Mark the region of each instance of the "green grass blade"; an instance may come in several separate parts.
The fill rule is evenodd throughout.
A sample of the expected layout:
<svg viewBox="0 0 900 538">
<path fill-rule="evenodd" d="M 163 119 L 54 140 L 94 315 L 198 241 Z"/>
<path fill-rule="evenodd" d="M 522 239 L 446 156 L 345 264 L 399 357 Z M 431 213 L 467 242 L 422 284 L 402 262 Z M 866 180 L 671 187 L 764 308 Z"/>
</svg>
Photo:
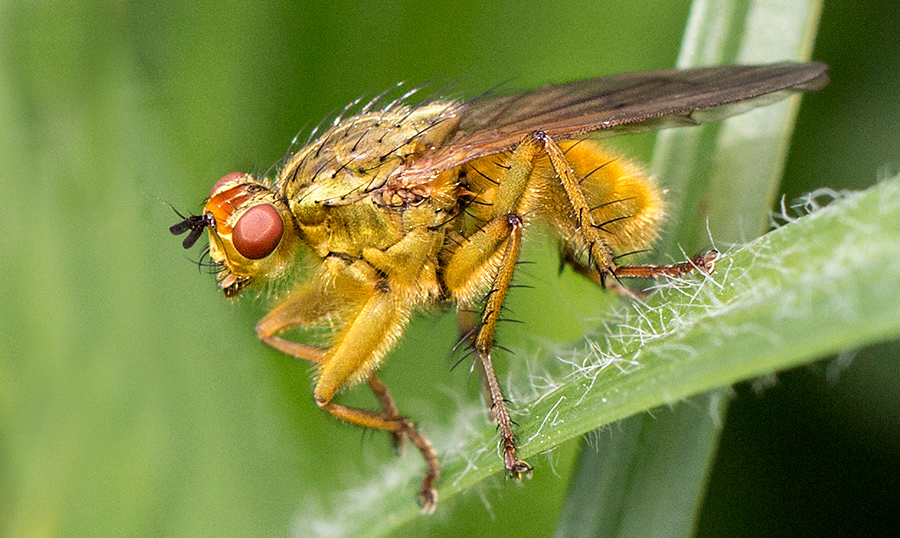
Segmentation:
<svg viewBox="0 0 900 538">
<path fill-rule="evenodd" d="M 590 434 L 580 452 L 567 503 L 559 521 L 557 536 L 574 537 L 592 537 L 634 534 L 639 530 L 646 536 L 664 533 L 675 535 L 690 528 L 694 518 L 695 507 L 719 434 L 719 418 L 723 413 L 725 400 L 719 390 L 679 403 L 676 407 L 630 417 L 605 430 Z"/>
<path fill-rule="evenodd" d="M 892 246 L 900 243 L 900 179 L 894 179 L 802 218 L 744 246 L 725 257 L 714 277 L 672 283 L 646 304 L 623 310 L 604 330 L 572 353 L 557 352 L 568 370 L 547 371 L 531 379 L 554 389 L 516 397 L 522 457 L 533 457 L 585 433 L 624 418 L 704 392 L 808 362 L 837 351 L 900 336 L 900 253 Z M 408 460 L 382 470 L 382 478 L 332 501 L 336 512 L 322 519 L 339 523 L 342 535 L 380 536 L 394 531 L 417 516 L 406 495 L 418 479 L 417 466 Z M 440 494 L 445 501 L 502 469 L 493 447 L 496 443 L 494 428 L 475 428 L 477 414 L 467 410 L 454 423 L 457 429 L 435 440 L 446 466 Z M 299 526 L 306 529 L 315 523 L 302 516 Z M 551 357 L 541 357 L 541 364 L 553 362 Z"/>
<path fill-rule="evenodd" d="M 639 415 L 625 420 L 612 435 L 625 438 L 599 442 L 598 453 L 583 448 L 566 507 L 559 522 L 558 536 L 666 536 L 689 535 L 700 503 L 727 400 L 717 391 L 654 417 Z M 717 241 L 732 242 L 756 236 L 763 230 L 781 175 L 798 102 L 796 98 L 725 122 L 696 129 L 660 132 L 652 166 L 670 189 L 671 224 L 663 241 L 673 258 L 681 258 L 678 247 L 693 252 L 707 248 L 707 229 Z M 786 4 L 763 1 L 697 2 L 693 4 L 677 66 L 682 67 L 730 63 L 767 63 L 786 59 L 799 60 L 808 59 L 820 9 L 820 2 Z M 599 479 L 603 480 L 604 490 L 588 487 Z"/>
</svg>

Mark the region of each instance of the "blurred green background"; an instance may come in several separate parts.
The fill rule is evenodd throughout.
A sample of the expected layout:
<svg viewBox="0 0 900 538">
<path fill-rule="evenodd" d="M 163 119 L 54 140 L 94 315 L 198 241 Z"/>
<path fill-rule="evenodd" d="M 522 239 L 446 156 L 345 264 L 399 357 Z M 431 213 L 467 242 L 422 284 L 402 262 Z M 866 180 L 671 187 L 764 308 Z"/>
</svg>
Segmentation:
<svg viewBox="0 0 900 538">
<path fill-rule="evenodd" d="M 338 424 L 313 405 L 307 368 L 260 345 L 251 327 L 265 313 L 265 301 L 226 302 L 209 275 L 200 274 L 167 228 L 177 220 L 168 205 L 195 212 L 215 179 L 232 170 L 263 171 L 281 158 L 294 135 L 355 98 L 371 96 L 401 80 L 471 95 L 501 83 L 520 88 L 617 72 L 672 67 L 690 5 L 687 1 L 454 2 L 447 5 L 392 1 L 369 4 L 349 2 L 6 2 L 0 5 L 0 418 L 0 531 L 9 536 L 305 536 L 307 529 L 292 528 L 298 514 L 328 514 L 336 492 L 361 485 L 392 457 L 385 437 Z M 773 386 L 741 385 L 728 416 L 699 526 L 701 536 L 831 535 L 895 529 L 900 488 L 900 346 L 889 342 L 781 375 Z M 831 64 L 832 84 L 803 103 L 782 189 L 788 200 L 819 187 L 861 189 L 900 167 L 900 49 L 895 44 L 900 5 L 892 0 L 826 3 L 813 58 Z M 521 488 L 497 479 L 440 506 L 439 515 L 414 525 L 417 535 L 549 536 L 556 525 L 574 447 L 554 453 L 556 473 L 543 473 Z M 451 371 L 448 351 L 456 339 L 453 316 L 436 313 L 417 318 L 383 373 L 400 406 L 434 429 L 478 393 L 463 369 Z M 544 340 L 573 341 L 608 299 L 568 273 L 557 279 L 552 261 L 526 270 L 522 283 L 539 286 L 515 295 L 511 306 L 528 329 L 509 328 L 502 337 L 526 350 Z M 648 160 L 654 138 L 647 136 L 618 142 L 639 159 Z M 321 521 L 323 535 L 340 523 Z"/>
</svg>

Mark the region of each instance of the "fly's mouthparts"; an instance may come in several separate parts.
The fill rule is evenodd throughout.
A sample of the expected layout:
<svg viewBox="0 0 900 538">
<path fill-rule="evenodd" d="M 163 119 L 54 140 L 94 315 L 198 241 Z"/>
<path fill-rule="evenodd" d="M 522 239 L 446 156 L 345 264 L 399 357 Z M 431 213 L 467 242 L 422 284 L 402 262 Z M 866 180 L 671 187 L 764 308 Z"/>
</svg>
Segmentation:
<svg viewBox="0 0 900 538">
<path fill-rule="evenodd" d="M 180 235 L 186 232 L 190 231 L 183 243 L 183 248 L 189 249 L 197 242 L 206 226 L 215 229 L 215 219 L 210 211 L 202 215 L 193 215 L 186 217 L 180 222 L 170 227 L 170 232 L 174 235 Z"/>
</svg>

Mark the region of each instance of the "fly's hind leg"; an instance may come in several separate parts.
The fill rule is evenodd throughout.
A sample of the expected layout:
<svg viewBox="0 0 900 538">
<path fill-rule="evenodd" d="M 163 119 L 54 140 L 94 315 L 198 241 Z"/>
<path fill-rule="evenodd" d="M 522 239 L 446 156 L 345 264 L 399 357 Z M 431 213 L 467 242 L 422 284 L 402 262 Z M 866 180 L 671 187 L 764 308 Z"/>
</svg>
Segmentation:
<svg viewBox="0 0 900 538">
<path fill-rule="evenodd" d="M 710 250 L 705 253 L 695 256 L 688 261 L 669 265 L 621 265 L 616 267 L 614 274 L 617 278 L 641 278 L 650 279 L 663 276 L 674 277 L 682 276 L 697 271 L 708 274 L 714 271 L 715 263 L 719 258 L 720 254 L 715 250 Z"/>
<path fill-rule="evenodd" d="M 518 459 L 518 449 L 503 395 L 493 367 L 491 353 L 503 302 L 508 291 L 519 255 L 525 216 L 541 202 L 528 193 L 540 189 L 546 178 L 535 177 L 534 168 L 539 159 L 548 159 L 561 184 L 588 248 L 588 256 L 592 264 L 610 273 L 615 269 L 610 248 L 601 235 L 601 230 L 594 227 L 590 221 L 590 207 L 564 154 L 551 138 L 540 130 L 527 135 L 511 155 L 506 170 L 496 181 L 498 188 L 491 205 L 491 220 L 480 230 L 467 238 L 467 242 L 454 252 L 445 269 L 444 283 L 454 296 L 464 304 L 470 303 L 479 284 L 489 275 L 492 282 L 480 323 L 473 334 L 472 342 L 484 369 L 486 383 L 494 416 L 500 430 L 504 462 L 508 474 L 516 478 L 530 475 L 532 466 Z"/>
<path fill-rule="evenodd" d="M 637 278 L 652 279 L 660 277 L 679 277 L 697 271 L 708 274 L 713 272 L 720 255 L 718 251 L 711 250 L 693 257 L 687 261 L 676 264 L 664 265 L 652 265 L 648 264 L 616 266 L 612 274 L 614 278 L 610 279 L 608 274 L 600 271 L 596 268 L 583 263 L 575 257 L 571 250 L 564 250 L 561 254 L 561 260 L 572 267 L 574 271 L 586 277 L 605 289 L 633 299 L 647 295 L 648 293 L 640 290 L 636 292 L 628 288 L 618 281 L 622 278 Z"/>
<path fill-rule="evenodd" d="M 588 202 L 582 183 L 587 177 L 578 178 L 567 160 L 565 152 L 544 133 L 536 133 L 533 137 L 543 142 L 544 148 L 574 214 L 576 227 L 586 246 L 588 260 L 586 264 L 577 259 L 570 245 L 563 245 L 563 261 L 604 288 L 631 297 L 636 295 L 620 283 L 621 278 L 642 278 L 651 279 L 663 276 L 677 277 L 696 271 L 711 273 L 720 254 L 714 250 L 701 254 L 681 263 L 668 265 L 618 265 L 609 245 L 602 234 L 611 234 L 607 226 L 633 216 L 628 214 L 613 216 L 604 221 L 596 216 L 595 211 L 622 202 L 637 198 L 641 189 L 631 190 L 635 195 L 602 203 L 593 207 Z M 612 160 L 603 163 L 587 176 L 608 165 Z M 624 169 L 625 179 L 630 171 Z M 645 209 L 654 204 L 647 204 Z M 650 214 L 657 212 L 651 209 Z"/>
<path fill-rule="evenodd" d="M 683 274 L 701 265 L 711 267 L 716 258 L 715 253 L 696 258 L 690 262 L 669 266 L 630 265 L 616 266 L 610 245 L 601 234 L 609 232 L 604 227 L 614 221 L 596 222 L 584 191 L 562 149 L 545 132 L 537 131 L 527 135 L 512 153 L 505 171 L 496 180 L 497 190 L 491 204 L 491 219 L 478 231 L 466 237 L 467 241 L 454 252 L 444 269 L 443 278 L 445 286 L 456 300 L 463 304 L 471 304 L 483 280 L 492 281 L 480 322 L 475 328 L 472 343 L 483 366 L 492 408 L 500 431 L 504 462 L 508 473 L 515 478 L 530 474 L 531 468 L 527 463 L 518 459 L 518 449 L 503 395 L 492 364 L 491 352 L 494 346 L 494 337 L 503 302 L 510 285 L 520 251 L 525 216 L 542 202 L 531 194 L 546 186 L 545 178 L 535 177 L 534 170 L 538 159 L 547 158 L 560 183 L 553 189 L 561 189 L 572 212 L 581 242 L 586 246 L 588 265 L 575 264 L 605 287 L 607 277 L 624 278 Z"/>
</svg>

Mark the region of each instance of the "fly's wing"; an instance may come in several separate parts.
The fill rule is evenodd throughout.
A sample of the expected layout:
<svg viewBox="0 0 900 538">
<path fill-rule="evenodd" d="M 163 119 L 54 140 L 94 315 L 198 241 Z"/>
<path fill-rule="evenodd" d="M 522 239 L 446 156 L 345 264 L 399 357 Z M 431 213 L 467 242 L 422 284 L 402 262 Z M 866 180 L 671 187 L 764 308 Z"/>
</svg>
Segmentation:
<svg viewBox="0 0 900 538">
<path fill-rule="evenodd" d="M 512 149 L 530 132 L 540 130 L 559 140 L 590 133 L 592 137 L 605 137 L 715 121 L 780 100 L 792 93 L 818 90 L 828 82 L 825 63 L 811 62 L 748 66 L 724 66 L 681 70 L 677 69 L 609 76 L 556 85 L 546 85 L 526 93 L 473 100 L 462 107 L 457 132 L 453 138 L 426 158 L 413 163 L 404 175 L 452 168 L 470 160 Z"/>
</svg>

